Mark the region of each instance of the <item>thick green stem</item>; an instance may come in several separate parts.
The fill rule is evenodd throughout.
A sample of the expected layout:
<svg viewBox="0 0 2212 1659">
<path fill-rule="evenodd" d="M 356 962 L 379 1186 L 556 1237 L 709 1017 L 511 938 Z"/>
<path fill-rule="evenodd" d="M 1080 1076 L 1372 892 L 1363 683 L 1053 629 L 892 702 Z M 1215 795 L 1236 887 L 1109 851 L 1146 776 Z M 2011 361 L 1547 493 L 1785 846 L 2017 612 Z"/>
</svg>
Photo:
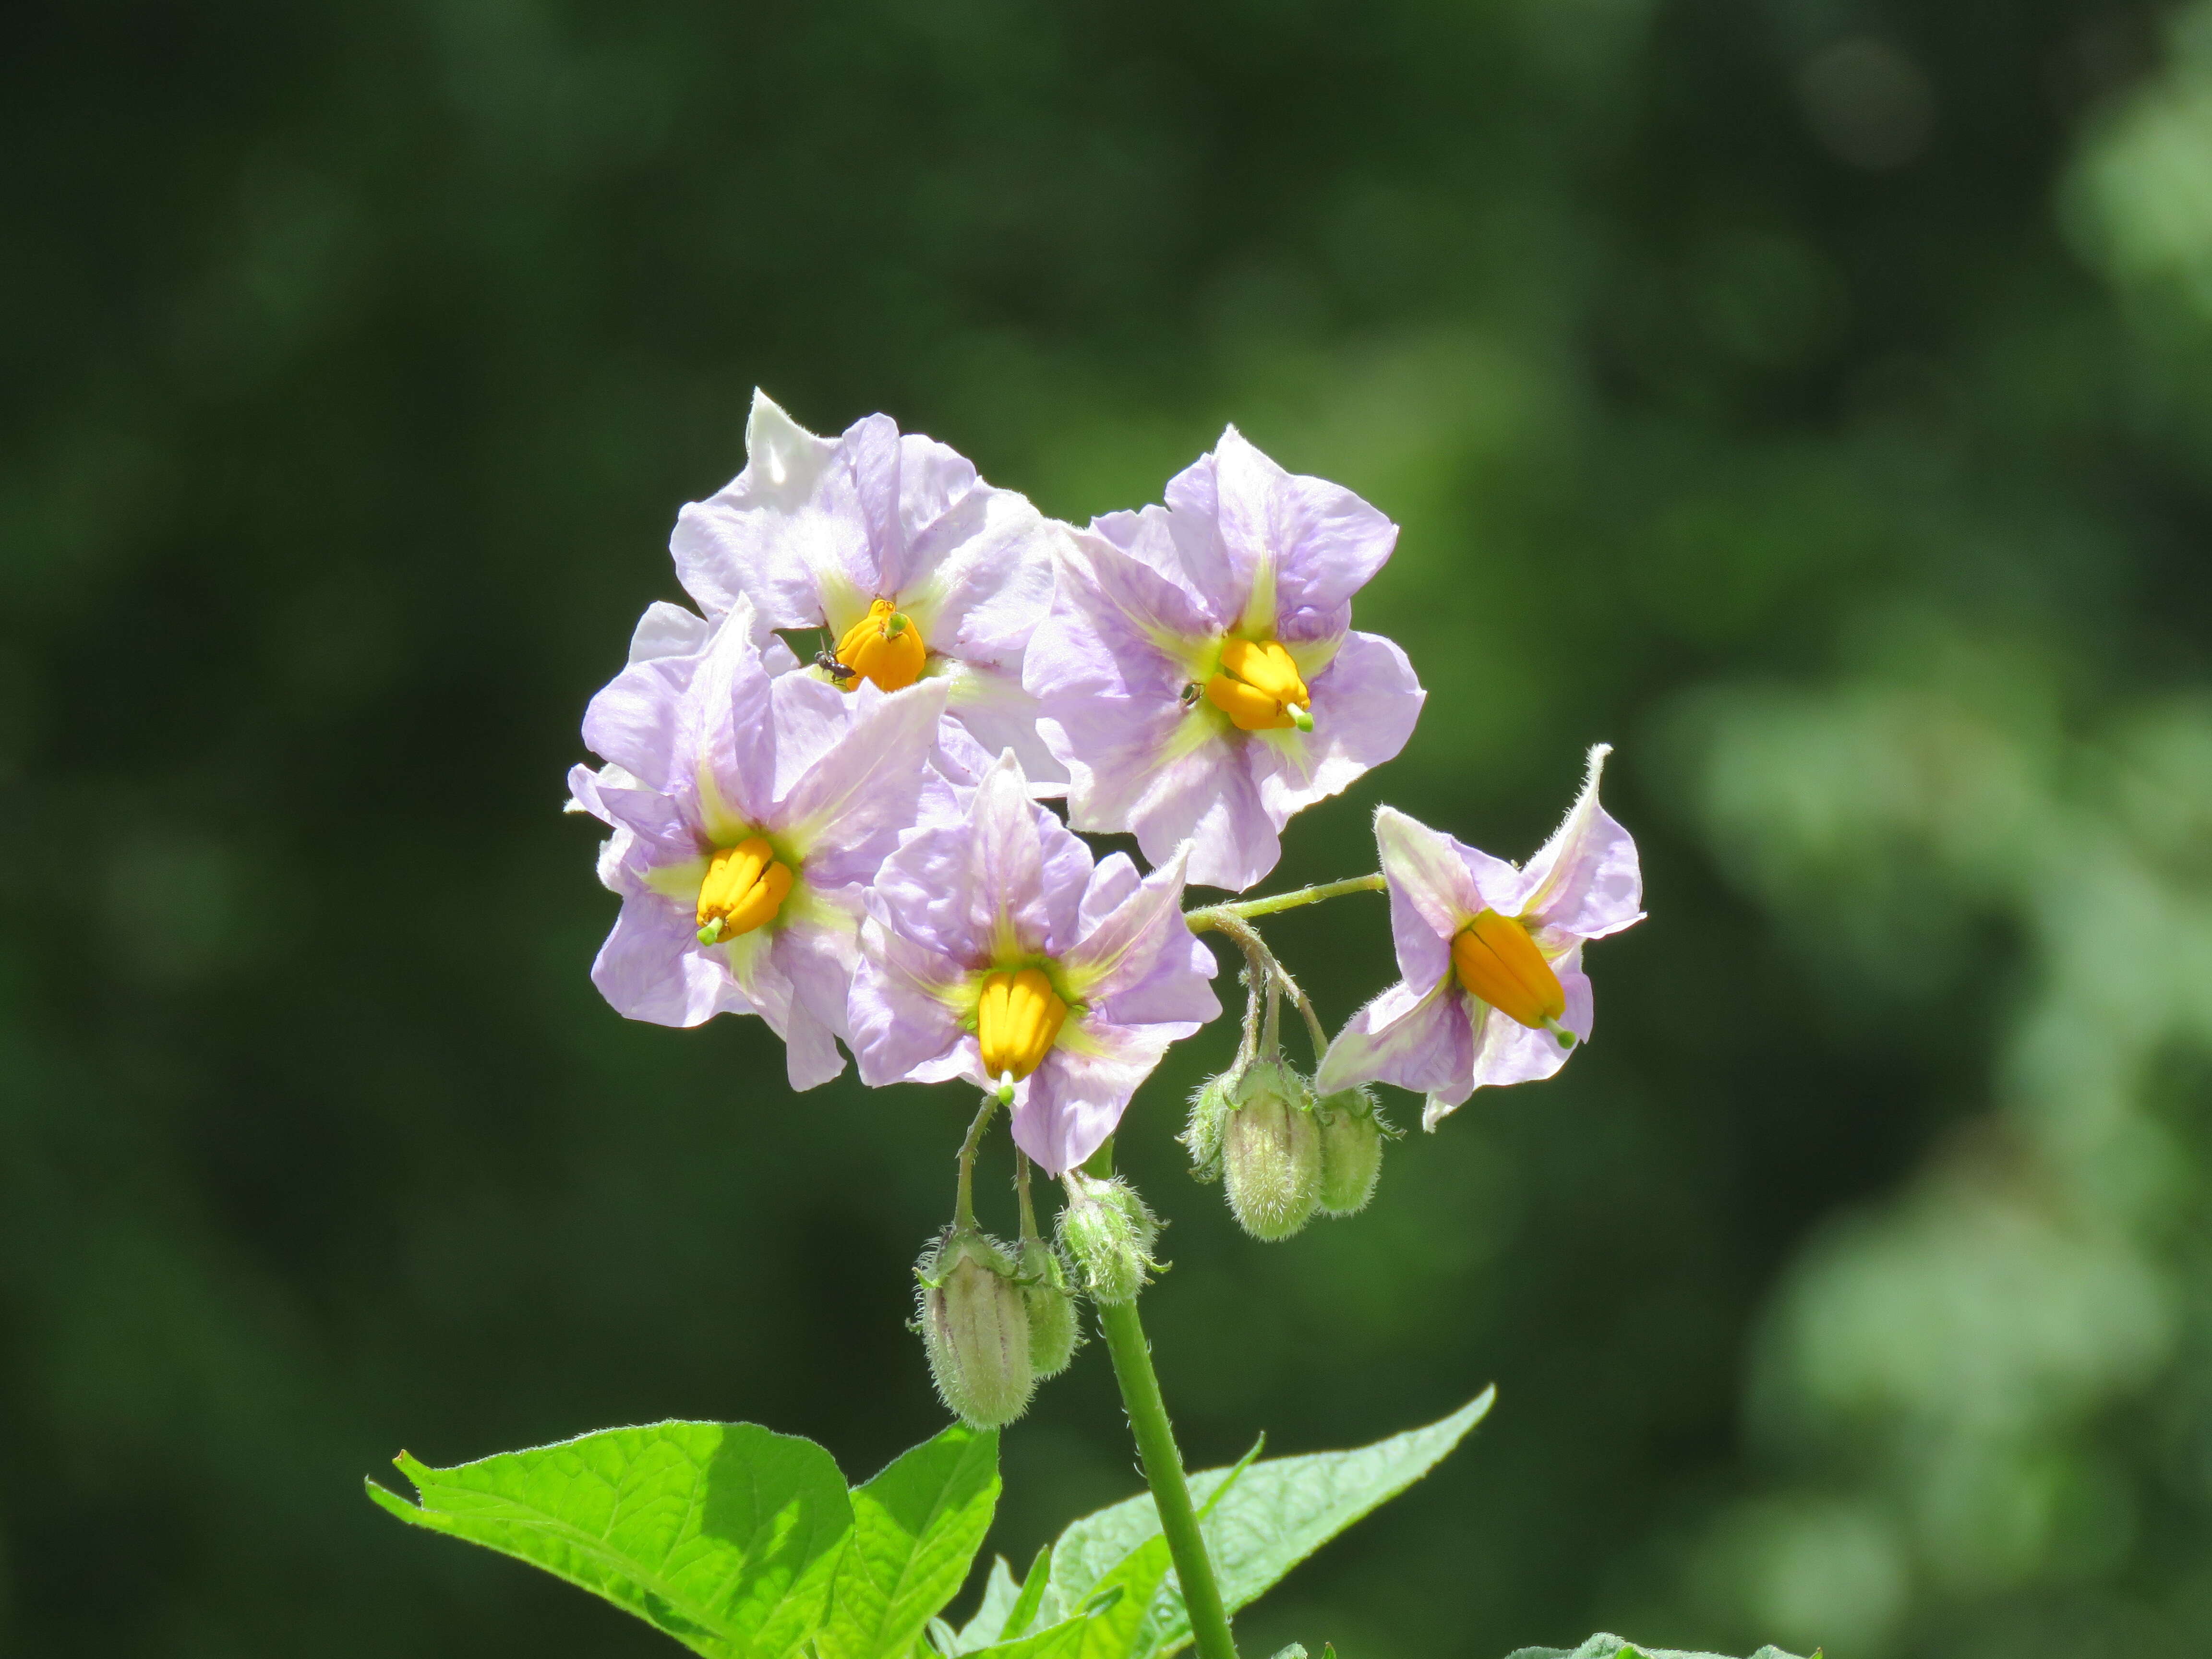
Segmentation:
<svg viewBox="0 0 2212 1659">
<path fill-rule="evenodd" d="M 1227 1613 L 1202 1536 L 1134 1299 L 1097 1310 L 1116 1377 L 1182 1590 L 1199 1659 L 1238 1659 Z M 1110 1136 L 1083 1167 L 1085 1173 L 1103 1180 L 1112 1176 L 1114 1144 Z"/>
<path fill-rule="evenodd" d="M 1134 1299 L 1127 1302 L 1097 1310 L 1112 1362 L 1182 1594 L 1196 1650 L 1201 1659 L 1238 1659 L 1227 1613 L 1200 1530 Z"/>
<path fill-rule="evenodd" d="M 1384 890 L 1385 878 L 1378 873 L 1306 888 L 1286 893 L 1254 900 L 1204 907 L 1186 913 L 1186 921 L 1194 933 L 1204 932 L 1218 925 L 1218 918 L 1255 918 L 1357 892 Z"/>
</svg>

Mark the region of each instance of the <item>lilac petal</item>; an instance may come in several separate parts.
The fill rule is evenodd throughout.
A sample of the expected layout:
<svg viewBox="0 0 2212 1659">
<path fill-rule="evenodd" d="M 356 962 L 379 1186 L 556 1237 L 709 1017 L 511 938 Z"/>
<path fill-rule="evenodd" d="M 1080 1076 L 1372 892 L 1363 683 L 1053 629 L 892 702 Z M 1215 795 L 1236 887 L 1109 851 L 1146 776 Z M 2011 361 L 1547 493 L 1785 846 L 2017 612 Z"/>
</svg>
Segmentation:
<svg viewBox="0 0 2212 1659">
<path fill-rule="evenodd" d="M 865 915 L 863 890 L 856 885 L 826 891 L 809 887 L 799 905 L 787 904 L 787 909 L 797 912 L 781 921 L 775 933 L 773 948 L 777 965 L 793 985 L 796 1000 L 836 1036 L 849 1037 L 848 1009 L 850 989 L 860 957 L 859 933 Z"/>
<path fill-rule="evenodd" d="M 1225 429 L 1223 442 L 1170 480 L 1163 492 L 1167 511 L 1163 517 L 1185 580 L 1208 614 L 1214 632 L 1239 624 L 1251 595 L 1253 560 L 1248 543 L 1230 546 L 1221 523 L 1219 463 L 1221 450 L 1235 435 L 1234 427 Z"/>
<path fill-rule="evenodd" d="M 969 934 L 996 959 L 1030 953 L 1056 955 L 1073 943 L 1075 922 L 1092 867 L 1090 851 L 1050 813 L 1033 804 L 1018 762 L 1010 754 L 1002 756 L 978 787 L 970 811 Z"/>
<path fill-rule="evenodd" d="M 724 969 L 697 949 L 690 913 L 673 902 L 649 892 L 628 897 L 592 969 L 592 980 L 612 1007 L 625 1018 L 669 1026 L 693 1027 L 723 1012 L 751 1012 L 751 1006 Z"/>
<path fill-rule="evenodd" d="M 1636 847 L 1628 832 L 1598 805 L 1599 781 L 1610 745 L 1596 744 L 1589 751 L 1585 782 L 1578 799 L 1557 832 L 1528 865 L 1524 877 L 1524 897 L 1517 913 L 1542 929 L 1585 939 L 1601 937 L 1621 930 L 1642 919 L 1640 867 Z"/>
<path fill-rule="evenodd" d="M 967 817 L 955 824 L 922 828 L 904 834 L 870 885 L 870 909 L 897 933 L 932 953 L 972 972 L 989 966 L 992 945 L 987 933 L 979 937 L 974 922 L 979 909 L 988 917 L 988 908 L 974 899 L 973 833 Z"/>
<path fill-rule="evenodd" d="M 628 832 L 637 855 L 633 861 L 649 867 L 684 863 L 700 855 L 702 849 L 700 836 L 670 795 L 620 782 L 601 775 L 592 790 L 599 815 L 619 830 Z M 626 776 L 611 764 L 605 773 Z"/>
<path fill-rule="evenodd" d="M 1468 1090 L 1545 1079 L 1558 1073 L 1573 1051 L 1547 1030 L 1526 1028 L 1494 1008 L 1482 1007 Z M 1559 974 L 1568 1006 L 1561 1023 L 1585 1041 L 1594 1023 L 1590 982 L 1583 973 L 1570 967 Z M 1464 1091 L 1455 1097 L 1442 1094 L 1431 1099 L 1423 1115 L 1425 1127 L 1431 1127 L 1468 1097 Z"/>
<path fill-rule="evenodd" d="M 978 484 L 942 515 L 920 530 L 909 550 L 899 597 L 933 649 L 957 660 L 999 667 L 1018 676 L 1028 641 L 1053 600 L 1054 551 L 1066 532 L 1048 525 L 1023 495 Z"/>
<path fill-rule="evenodd" d="M 1075 533 L 1071 551 L 1062 559 L 1050 611 L 1029 642 L 1023 671 L 1024 685 L 1056 715 L 1064 702 L 1110 696 L 1131 698 L 1174 710 L 1192 672 L 1189 665 L 1162 647 L 1163 639 L 1187 641 L 1195 652 L 1219 630 L 1182 588 L 1096 532 Z"/>
<path fill-rule="evenodd" d="M 942 677 L 948 687 L 947 729 L 963 733 L 984 757 L 985 763 L 1009 748 L 1018 756 L 1034 796 L 1057 796 L 1066 792 L 1067 775 L 1039 734 L 1036 723 L 1042 705 L 1023 688 L 1018 673 L 976 663 L 958 663 Z"/>
<path fill-rule="evenodd" d="M 786 1044 L 787 1078 L 793 1090 L 805 1091 L 831 1080 L 845 1069 L 832 1030 L 800 1000 L 778 948 L 780 929 L 763 929 L 732 939 L 712 951 L 726 962 L 731 975 L 755 1011 Z"/>
<path fill-rule="evenodd" d="M 950 1001 L 962 975 L 949 960 L 871 916 L 861 930 L 861 957 L 855 970 L 848 1004 L 848 1030 L 863 1082 L 872 1086 L 920 1079 L 917 1072 L 954 1054 L 964 1036 Z"/>
<path fill-rule="evenodd" d="M 1125 854 L 1116 852 L 1097 861 L 1079 908 L 1079 934 L 1091 934 L 1103 919 L 1138 890 L 1143 879 L 1132 860 Z"/>
<path fill-rule="evenodd" d="M 686 753 L 694 769 L 692 778 L 671 779 L 669 787 L 680 799 L 701 793 L 701 820 L 714 840 L 724 841 L 769 823 L 775 799 L 776 737 L 772 679 L 751 637 L 752 607 L 742 602 L 719 622 L 702 656 L 685 702 Z"/>
<path fill-rule="evenodd" d="M 1059 960 L 1073 994 L 1112 1024 L 1131 1025 L 1163 1022 L 1203 1024 L 1218 1016 L 1221 1006 L 1206 982 L 1218 969 L 1213 957 L 1190 933 L 1180 908 L 1188 848 L 1163 869 L 1147 878 Z"/>
<path fill-rule="evenodd" d="M 627 661 L 632 665 L 665 657 L 694 655 L 703 647 L 712 629 L 708 621 L 684 607 L 667 601 L 654 601 L 642 615 L 633 633 Z"/>
<path fill-rule="evenodd" d="M 670 545 L 683 586 L 711 616 L 720 616 L 748 597 L 757 609 L 756 629 L 817 625 L 821 621 L 821 580 L 826 573 L 851 585 L 854 573 L 873 571 L 849 467 L 834 465 L 842 445 L 804 431 L 764 395 L 757 392 L 747 432 L 748 465 L 739 475 L 708 501 L 686 506 L 680 515 Z"/>
<path fill-rule="evenodd" d="M 867 555 L 860 563 L 847 567 L 851 578 L 866 597 L 894 595 L 902 585 L 906 531 L 901 517 L 902 445 L 894 420 L 879 413 L 857 421 L 841 438 L 835 464 L 848 470 L 853 494 L 866 532 Z"/>
<path fill-rule="evenodd" d="M 1388 561 L 1395 547 L 1398 526 L 1354 493 L 1325 480 L 1285 471 L 1231 428 L 1218 449 L 1218 485 L 1224 541 L 1234 549 L 1241 543 L 1251 546 L 1255 561 L 1273 553 L 1274 623 L 1277 631 L 1296 631 L 1298 620 L 1339 613 Z"/>
<path fill-rule="evenodd" d="M 1389 988 L 1358 1012 L 1334 1038 L 1318 1068 L 1314 1086 L 1318 1092 L 1332 1093 L 1358 1084 L 1381 1081 L 1419 1093 L 1448 1093 L 1456 1088 L 1462 1099 L 1469 1089 L 1474 1049 L 1468 1000 L 1448 977 L 1424 994 L 1402 981 Z"/>
<path fill-rule="evenodd" d="M 915 822 L 919 795 L 935 744 L 936 726 L 944 709 L 944 686 L 925 681 L 857 709 L 847 731 L 799 780 L 776 811 L 774 825 L 800 843 L 809 879 L 829 887 L 868 879 L 895 843 L 898 831 Z"/>
<path fill-rule="evenodd" d="M 847 693 L 813 674 L 786 674 L 770 680 L 771 726 L 774 743 L 774 777 L 771 799 L 780 801 L 789 796 L 803 775 L 820 761 L 849 730 L 860 696 L 882 694 L 865 683 L 855 693 Z"/>
<path fill-rule="evenodd" d="M 898 539 L 902 548 L 911 549 L 931 528 L 978 489 L 980 482 L 975 465 L 949 447 L 918 433 L 899 437 Z M 922 572 L 910 568 L 893 573 L 886 568 L 887 586 L 898 592 L 911 585 Z"/>
<path fill-rule="evenodd" d="M 1376 810 L 1374 823 L 1381 868 L 1389 892 L 1394 937 L 1401 977 L 1407 985 L 1435 985 L 1450 971 L 1450 942 L 1472 918 L 1488 907 L 1464 860 L 1461 843 L 1387 805 Z"/>
<path fill-rule="evenodd" d="M 1185 842 L 1192 844 L 1187 878 L 1194 884 L 1242 891 L 1266 876 L 1280 859 L 1278 824 L 1266 809 L 1240 742 L 1229 738 L 1215 740 L 1161 767 L 1146 793 L 1130 814 L 1128 824 L 1146 858 L 1157 865 L 1164 862 Z"/>
<path fill-rule="evenodd" d="M 847 1065 L 831 1027 L 803 1002 L 793 1001 L 786 1027 L 779 1033 L 786 1047 L 787 1081 L 793 1091 L 803 1092 L 831 1081 L 842 1073 Z"/>
<path fill-rule="evenodd" d="M 696 677 L 699 659 L 696 657 L 653 659 L 628 666 L 590 700 L 582 726 L 586 746 L 653 787 L 666 789 L 689 769 L 684 744 L 692 723 L 687 718 L 687 695 Z"/>
<path fill-rule="evenodd" d="M 966 725 L 952 714 L 948 696 L 948 717 L 940 722 L 932 765 L 943 779 L 962 794 L 963 804 L 959 816 L 964 817 L 964 798 L 981 781 L 1006 745 L 996 750 L 987 748 Z M 957 677 L 946 676 L 957 690 Z"/>
<path fill-rule="evenodd" d="M 1355 631 L 1346 635 L 1328 667 L 1310 684 L 1314 732 L 1279 732 L 1263 734 L 1273 741 L 1254 748 L 1263 799 L 1279 826 L 1296 812 L 1340 793 L 1367 771 L 1396 757 L 1410 738 L 1426 697 L 1403 651 L 1391 641 Z"/>
<path fill-rule="evenodd" d="M 1012 1132 L 1017 1145 L 1048 1173 L 1058 1176 L 1088 1159 L 1114 1131 L 1133 1094 L 1173 1042 L 1192 1034 L 1196 1026 L 1166 1024 L 1127 1027 L 1085 1020 L 1064 1031 L 1060 1042 L 1021 1086 L 1013 1115 Z"/>
</svg>

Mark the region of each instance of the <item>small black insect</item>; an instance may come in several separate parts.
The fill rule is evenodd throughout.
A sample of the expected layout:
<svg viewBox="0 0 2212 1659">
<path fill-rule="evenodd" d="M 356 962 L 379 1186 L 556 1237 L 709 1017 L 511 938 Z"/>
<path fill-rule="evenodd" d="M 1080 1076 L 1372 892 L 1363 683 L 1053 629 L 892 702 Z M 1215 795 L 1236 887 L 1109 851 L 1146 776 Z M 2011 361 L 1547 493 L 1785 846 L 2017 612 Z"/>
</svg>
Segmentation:
<svg viewBox="0 0 2212 1659">
<path fill-rule="evenodd" d="M 817 653 L 814 660 L 815 665 L 834 680 L 842 683 L 854 677 L 857 671 L 842 663 L 830 651 L 823 650 Z"/>
<path fill-rule="evenodd" d="M 1195 682 L 1186 684 L 1180 694 L 1180 701 L 1182 707 L 1188 708 L 1194 706 L 1202 694 L 1202 688 Z"/>
</svg>

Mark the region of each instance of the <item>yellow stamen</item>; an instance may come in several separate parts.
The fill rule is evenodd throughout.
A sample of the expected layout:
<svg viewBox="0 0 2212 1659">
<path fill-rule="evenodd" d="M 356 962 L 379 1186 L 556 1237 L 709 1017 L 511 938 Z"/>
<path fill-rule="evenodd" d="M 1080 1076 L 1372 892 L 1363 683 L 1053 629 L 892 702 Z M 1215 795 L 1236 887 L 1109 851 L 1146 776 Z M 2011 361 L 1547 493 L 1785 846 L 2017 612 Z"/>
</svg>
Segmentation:
<svg viewBox="0 0 2212 1659">
<path fill-rule="evenodd" d="M 794 872 L 777 858 L 767 839 L 754 836 L 735 847 L 719 849 L 712 855 L 698 897 L 695 916 L 702 944 L 714 944 L 754 930 L 774 920 L 794 884 Z"/>
<path fill-rule="evenodd" d="M 992 971 L 983 981 L 977 1011 L 977 1036 L 985 1073 L 993 1079 L 1028 1077 L 1052 1048 L 1069 1011 L 1042 970 L 1033 969 Z"/>
<path fill-rule="evenodd" d="M 1456 975 L 1463 988 L 1528 1029 L 1554 1029 L 1566 1009 L 1563 986 L 1522 921 L 1485 909 L 1453 939 L 1452 956 Z"/>
<path fill-rule="evenodd" d="M 896 609 L 890 599 L 875 599 L 866 615 L 842 635 L 836 653 L 837 661 L 853 672 L 853 677 L 842 682 L 843 690 L 854 690 L 863 678 L 888 692 L 912 685 L 920 677 L 927 658 L 926 642 L 910 617 Z"/>
<path fill-rule="evenodd" d="M 1206 696 L 1241 730 L 1311 729 L 1310 696 L 1291 657 L 1279 642 L 1231 639 L 1224 644 L 1219 671 L 1206 681 Z"/>
</svg>

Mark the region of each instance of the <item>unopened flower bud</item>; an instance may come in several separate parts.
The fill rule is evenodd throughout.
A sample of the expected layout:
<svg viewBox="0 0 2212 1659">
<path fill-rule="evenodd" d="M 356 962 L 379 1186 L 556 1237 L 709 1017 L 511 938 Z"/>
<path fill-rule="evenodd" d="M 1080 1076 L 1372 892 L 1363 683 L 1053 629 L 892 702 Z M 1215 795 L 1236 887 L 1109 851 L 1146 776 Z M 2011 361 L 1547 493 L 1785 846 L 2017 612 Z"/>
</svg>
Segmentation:
<svg viewBox="0 0 2212 1659">
<path fill-rule="evenodd" d="M 1383 1140 L 1388 1127 L 1378 1116 L 1371 1091 L 1358 1086 L 1323 1098 L 1315 1106 L 1314 1115 L 1320 1132 L 1321 1173 L 1319 1208 L 1330 1215 L 1348 1215 L 1362 1210 L 1370 1200 L 1377 1181 Z"/>
<path fill-rule="evenodd" d="M 1019 1259 L 1022 1293 L 1028 1319 L 1030 1367 L 1036 1378 L 1042 1381 L 1066 1370 L 1080 1340 L 1079 1319 L 1064 1259 L 1059 1249 L 1042 1239 L 1030 1238 L 1022 1244 Z"/>
<path fill-rule="evenodd" d="M 1079 1288 L 1103 1305 L 1116 1305 L 1133 1300 L 1158 1264 L 1151 1255 L 1161 1225 L 1134 1191 L 1121 1178 L 1097 1179 L 1072 1169 L 1063 1179 L 1067 1198 L 1059 1217 L 1060 1238 L 1074 1267 Z"/>
<path fill-rule="evenodd" d="M 931 1246 L 918 1264 L 920 1323 L 933 1380 L 948 1408 L 976 1428 L 996 1428 L 1012 1422 L 1024 1412 L 1034 1390 L 1030 1331 L 1024 1295 L 1006 1248 L 977 1230 L 968 1228 L 950 1231 Z"/>
<path fill-rule="evenodd" d="M 1238 1079 L 1221 1133 L 1221 1158 L 1230 1206 L 1239 1224 L 1255 1239 L 1272 1242 L 1290 1238 L 1305 1226 L 1317 1206 L 1322 1182 L 1320 1133 L 1304 1079 L 1279 1060 L 1265 1060 L 1250 1066 Z"/>
<path fill-rule="evenodd" d="M 1221 1177 L 1221 1145 L 1223 1124 L 1230 1109 L 1229 1091 L 1234 1081 L 1233 1074 L 1225 1073 L 1206 1079 L 1192 1097 L 1190 1115 L 1185 1131 L 1178 1139 L 1190 1152 L 1193 1177 L 1204 1182 L 1214 1182 Z"/>
</svg>

